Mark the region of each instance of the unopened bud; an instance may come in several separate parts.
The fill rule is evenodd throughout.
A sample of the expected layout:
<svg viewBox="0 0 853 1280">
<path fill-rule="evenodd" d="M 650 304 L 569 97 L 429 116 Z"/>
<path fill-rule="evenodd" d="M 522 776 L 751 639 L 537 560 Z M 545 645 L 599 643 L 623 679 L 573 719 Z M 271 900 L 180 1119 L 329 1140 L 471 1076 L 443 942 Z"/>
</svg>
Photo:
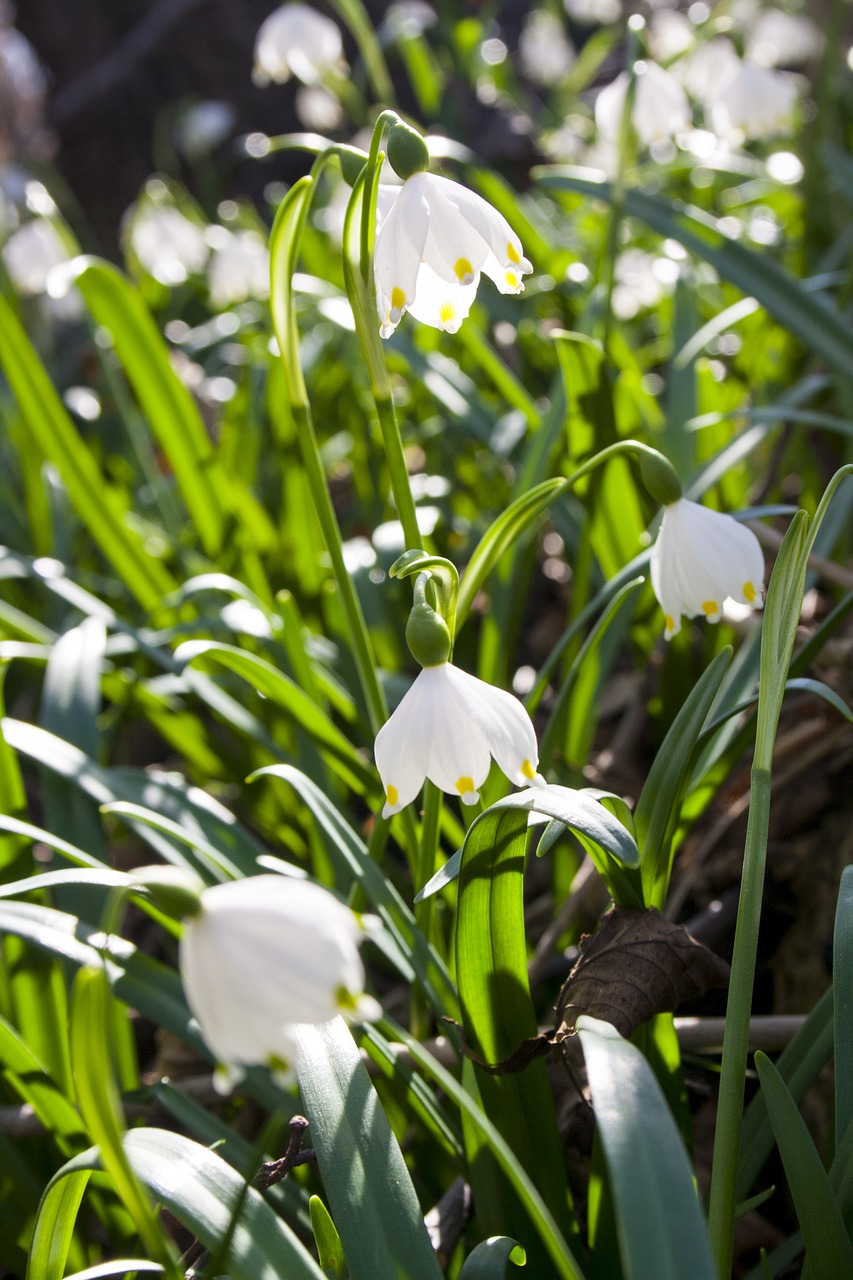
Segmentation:
<svg viewBox="0 0 853 1280">
<path fill-rule="evenodd" d="M 387 148 L 387 158 L 395 172 L 404 181 L 415 174 L 429 169 L 429 151 L 423 138 L 413 127 L 398 121 L 392 126 L 389 136 Z"/>
</svg>

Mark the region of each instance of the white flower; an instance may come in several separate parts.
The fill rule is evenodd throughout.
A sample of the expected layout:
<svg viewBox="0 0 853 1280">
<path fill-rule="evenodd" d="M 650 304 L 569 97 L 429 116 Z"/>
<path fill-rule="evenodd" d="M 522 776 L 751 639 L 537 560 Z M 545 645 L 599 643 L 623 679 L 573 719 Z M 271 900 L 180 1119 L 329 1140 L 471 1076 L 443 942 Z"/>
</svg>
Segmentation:
<svg viewBox="0 0 853 1280">
<path fill-rule="evenodd" d="M 703 615 L 711 622 L 719 622 L 725 598 L 755 606 L 762 603 L 764 586 L 764 559 L 758 539 L 752 531 L 729 516 L 683 498 L 665 507 L 659 533 L 651 554 L 651 579 L 654 592 L 665 614 L 665 635 L 668 640 L 680 630 L 682 614 L 688 617 Z"/>
<path fill-rule="evenodd" d="M 169 205 L 158 205 L 146 202 L 129 214 L 128 235 L 130 246 L 141 266 L 155 279 L 168 287 L 182 284 L 190 274 L 197 273 L 203 268 L 208 256 L 208 249 L 203 228 L 183 215 L 177 208 Z"/>
<path fill-rule="evenodd" d="M 645 62 L 641 74 L 638 68 L 631 119 L 640 142 L 645 146 L 666 138 L 671 138 L 690 124 L 690 109 L 684 90 L 673 75 L 653 62 Z M 623 72 L 598 95 L 595 106 L 596 125 L 600 133 L 609 138 L 618 137 L 629 81 L 628 72 Z"/>
<path fill-rule="evenodd" d="M 45 292 L 48 278 L 52 270 L 69 259 L 69 251 L 53 223 L 44 219 L 37 219 L 25 224 L 11 235 L 2 250 L 6 268 L 15 287 L 24 295 L 36 295 Z"/>
<path fill-rule="evenodd" d="M 524 787 L 537 777 L 538 749 L 534 727 L 524 707 L 513 695 L 491 686 L 447 662 L 424 667 L 386 724 L 381 728 L 375 742 L 375 761 L 387 795 L 382 817 L 392 816 L 415 798 L 427 778 L 444 791 L 460 796 L 466 805 L 477 802 L 479 788 L 487 777 L 492 757 L 512 783 Z"/>
<path fill-rule="evenodd" d="M 790 129 L 798 94 L 795 81 L 786 73 L 759 66 L 744 59 L 733 76 L 721 85 L 718 95 L 711 103 L 711 118 L 714 130 L 721 136 L 740 135 L 748 139 L 772 136 Z"/>
<path fill-rule="evenodd" d="M 658 9 L 651 15 L 648 25 L 649 46 L 653 56 L 658 62 L 667 62 L 678 55 L 683 53 L 693 45 L 695 36 L 695 27 L 686 15 L 674 9 Z"/>
<path fill-rule="evenodd" d="M 261 237 L 251 230 L 231 232 L 224 228 L 211 228 L 208 237 L 213 246 L 213 252 L 208 268 L 208 283 L 212 304 L 217 307 L 226 307 L 245 300 L 250 297 L 265 298 L 269 292 L 269 252 Z"/>
<path fill-rule="evenodd" d="M 406 179 L 379 225 L 374 262 L 381 337 L 390 337 L 406 310 L 422 323 L 455 333 L 469 313 L 483 271 L 503 294 L 523 291 L 523 275 L 533 270 L 523 253 L 521 243 L 504 218 L 482 198 L 454 181 L 421 171 Z M 392 187 L 384 197 L 386 207 Z"/>
<path fill-rule="evenodd" d="M 535 9 L 526 18 L 519 42 L 519 58 L 525 75 L 532 83 L 544 86 L 554 85 L 561 81 L 576 61 L 574 50 L 565 33 L 564 26 L 552 13 L 544 9 Z"/>
<path fill-rule="evenodd" d="M 793 14 L 777 9 L 768 9 L 760 13 L 750 28 L 745 52 L 748 59 L 766 67 L 801 65 L 822 52 L 824 39 L 819 27 L 810 19 L 800 14 Z"/>
<path fill-rule="evenodd" d="M 727 37 L 719 37 L 700 45 L 690 57 L 682 73 L 682 79 L 689 94 L 698 102 L 706 106 L 712 102 L 719 94 L 721 86 L 733 77 L 740 67 L 740 59 L 733 43 Z"/>
<path fill-rule="evenodd" d="M 186 999 L 219 1066 L 214 1082 L 225 1093 L 243 1076 L 246 1065 L 262 1064 L 284 1075 L 296 1056 L 295 1023 L 324 1023 L 344 1011 L 364 1019 L 380 1016 L 378 1003 L 363 994 L 364 971 L 356 946 L 364 931 L 353 912 L 318 884 L 277 875 L 259 875 L 206 888 L 200 894 L 200 912 L 186 920 L 178 957 Z"/>
<path fill-rule="evenodd" d="M 318 84 L 329 71 L 343 65 L 343 45 L 340 30 L 332 20 L 303 3 L 283 4 L 266 18 L 256 36 L 253 78 L 256 83 L 262 86 L 271 82 L 284 83 L 294 76 L 306 85 Z"/>
</svg>

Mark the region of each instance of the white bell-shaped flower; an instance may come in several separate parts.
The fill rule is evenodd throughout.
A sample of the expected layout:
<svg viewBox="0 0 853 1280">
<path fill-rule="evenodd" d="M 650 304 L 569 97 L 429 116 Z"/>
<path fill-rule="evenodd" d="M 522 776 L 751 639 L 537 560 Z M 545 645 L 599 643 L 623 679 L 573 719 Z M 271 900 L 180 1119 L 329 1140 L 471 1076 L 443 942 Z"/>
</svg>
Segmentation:
<svg viewBox="0 0 853 1280">
<path fill-rule="evenodd" d="M 203 227 L 192 221 L 173 206 L 145 203 L 128 214 L 127 231 L 130 247 L 141 265 L 154 279 L 167 286 L 180 285 L 191 275 L 201 271 L 205 265 L 209 252 Z"/>
<path fill-rule="evenodd" d="M 531 83 L 547 87 L 559 83 L 565 77 L 576 61 L 575 52 L 566 34 L 563 23 L 547 9 L 537 8 L 530 12 L 525 20 L 519 41 L 519 58 L 523 72 Z"/>
<path fill-rule="evenodd" d="M 764 557 L 758 540 L 752 531 L 731 517 L 682 498 L 665 507 L 659 533 L 651 553 L 651 585 L 665 615 L 665 635 L 668 640 L 680 630 L 682 614 L 688 617 L 703 615 L 712 623 L 720 620 L 724 600 L 729 599 L 753 606 L 762 604 L 764 588 Z"/>
<path fill-rule="evenodd" d="M 363 1020 L 380 1016 L 379 1004 L 364 993 L 365 976 L 357 945 L 364 929 L 352 911 L 321 885 L 277 875 L 260 875 L 205 888 L 200 895 L 200 911 L 186 920 L 179 953 L 180 970 L 187 1001 L 218 1064 L 216 1087 L 224 1093 L 242 1077 L 245 1066 L 261 1064 L 285 1077 L 297 1057 L 293 1025 L 323 1023 L 343 1012 Z"/>
<path fill-rule="evenodd" d="M 208 268 L 208 283 L 211 301 L 215 307 L 222 308 L 230 306 L 250 298 L 266 298 L 269 293 L 269 252 L 260 235 L 251 230 L 228 231 L 225 227 L 209 228 L 208 239 L 213 249 Z"/>
<path fill-rule="evenodd" d="M 652 61 L 638 64 L 631 120 L 641 145 L 648 146 L 657 141 L 671 138 L 688 127 L 691 119 L 689 105 L 683 89 L 674 75 Z M 595 106 L 595 118 L 599 133 L 608 138 L 618 137 L 629 81 L 628 72 L 623 72 L 598 95 Z"/>
<path fill-rule="evenodd" d="M 762 11 L 750 26 L 745 52 L 748 59 L 765 67 L 798 66 L 821 54 L 824 44 L 824 37 L 816 23 L 806 16 L 772 8 Z"/>
<path fill-rule="evenodd" d="M 490 685 L 446 662 L 424 667 L 388 721 L 378 733 L 375 743 L 375 760 L 385 791 L 384 818 L 396 813 L 415 798 L 426 779 L 469 804 L 475 803 L 493 758 L 507 778 L 516 785 L 526 786 L 537 777 L 538 749 L 533 723 L 520 701 L 507 692 Z"/>
<path fill-rule="evenodd" d="M 10 278 L 21 294 L 36 295 L 45 292 L 48 278 L 54 268 L 68 261 L 70 252 L 53 223 L 43 218 L 39 218 L 24 224 L 9 237 L 2 250 L 4 262 Z"/>
<path fill-rule="evenodd" d="M 304 3 L 283 4 L 269 15 L 260 28 L 256 37 L 253 78 L 258 85 L 286 82 L 293 76 L 307 85 L 318 84 L 330 70 L 344 67 L 342 37 L 339 28 L 332 20 Z"/>
<path fill-rule="evenodd" d="M 718 97 L 722 86 L 730 81 L 740 68 L 741 60 L 732 41 L 723 35 L 700 45 L 681 66 L 681 78 L 689 95 L 706 107 Z"/>
<path fill-rule="evenodd" d="M 407 178 L 400 188 L 388 187 L 377 205 L 379 213 L 374 265 L 381 337 L 390 337 L 406 311 L 425 324 L 455 333 L 470 311 L 482 273 L 486 274 L 502 293 L 519 293 L 523 288 L 523 276 L 533 270 L 531 264 L 523 255 L 521 242 L 502 215 L 479 196 L 454 181 L 422 171 Z"/>
<path fill-rule="evenodd" d="M 722 84 L 718 96 L 712 101 L 710 110 L 712 126 L 719 136 L 752 139 L 769 137 L 788 131 L 791 127 L 798 94 L 795 80 L 787 73 L 760 66 L 744 59 L 733 76 Z"/>
</svg>

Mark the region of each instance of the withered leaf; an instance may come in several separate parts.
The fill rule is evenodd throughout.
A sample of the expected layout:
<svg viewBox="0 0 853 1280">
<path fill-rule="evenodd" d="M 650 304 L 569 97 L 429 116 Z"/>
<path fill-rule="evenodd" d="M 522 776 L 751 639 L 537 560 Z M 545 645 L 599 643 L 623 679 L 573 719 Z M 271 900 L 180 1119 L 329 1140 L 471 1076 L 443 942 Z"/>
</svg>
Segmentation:
<svg viewBox="0 0 853 1280">
<path fill-rule="evenodd" d="M 609 1022 L 625 1037 L 656 1013 L 672 1011 L 681 1003 L 727 984 L 730 966 L 693 938 L 683 926 L 666 921 L 657 910 L 615 907 L 608 911 L 598 932 L 582 939 L 579 957 L 565 982 L 557 1002 L 557 1038 L 572 1031 L 579 1016 L 584 1013 Z"/>
</svg>

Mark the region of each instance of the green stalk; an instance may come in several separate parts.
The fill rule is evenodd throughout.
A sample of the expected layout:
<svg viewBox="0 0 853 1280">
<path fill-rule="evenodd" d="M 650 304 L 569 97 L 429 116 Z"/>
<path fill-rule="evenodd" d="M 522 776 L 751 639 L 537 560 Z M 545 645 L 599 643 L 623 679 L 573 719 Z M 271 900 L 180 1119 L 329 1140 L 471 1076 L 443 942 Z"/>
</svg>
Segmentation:
<svg viewBox="0 0 853 1280">
<path fill-rule="evenodd" d="M 731 1269 L 737 1190 L 737 1178 L 750 1019 L 768 837 L 773 749 L 802 602 L 809 554 L 831 498 L 845 475 L 853 474 L 853 464 L 839 469 L 828 485 L 811 525 L 807 513 L 800 510 L 792 521 L 779 552 L 769 583 L 762 627 L 755 753 L 751 774 L 750 805 L 726 1019 L 709 1208 L 709 1231 L 721 1280 L 728 1280 Z"/>
<path fill-rule="evenodd" d="M 387 705 L 377 675 L 366 624 L 357 594 L 344 560 L 341 534 L 322 463 L 299 358 L 299 345 L 292 284 L 293 270 L 317 176 L 329 157 L 324 153 L 315 163 L 311 176 L 300 180 L 290 191 L 280 207 L 271 234 L 271 315 L 282 363 L 286 389 L 299 440 L 306 477 L 331 562 L 349 628 L 355 661 L 371 727 L 375 734 L 387 717 Z"/>
</svg>

